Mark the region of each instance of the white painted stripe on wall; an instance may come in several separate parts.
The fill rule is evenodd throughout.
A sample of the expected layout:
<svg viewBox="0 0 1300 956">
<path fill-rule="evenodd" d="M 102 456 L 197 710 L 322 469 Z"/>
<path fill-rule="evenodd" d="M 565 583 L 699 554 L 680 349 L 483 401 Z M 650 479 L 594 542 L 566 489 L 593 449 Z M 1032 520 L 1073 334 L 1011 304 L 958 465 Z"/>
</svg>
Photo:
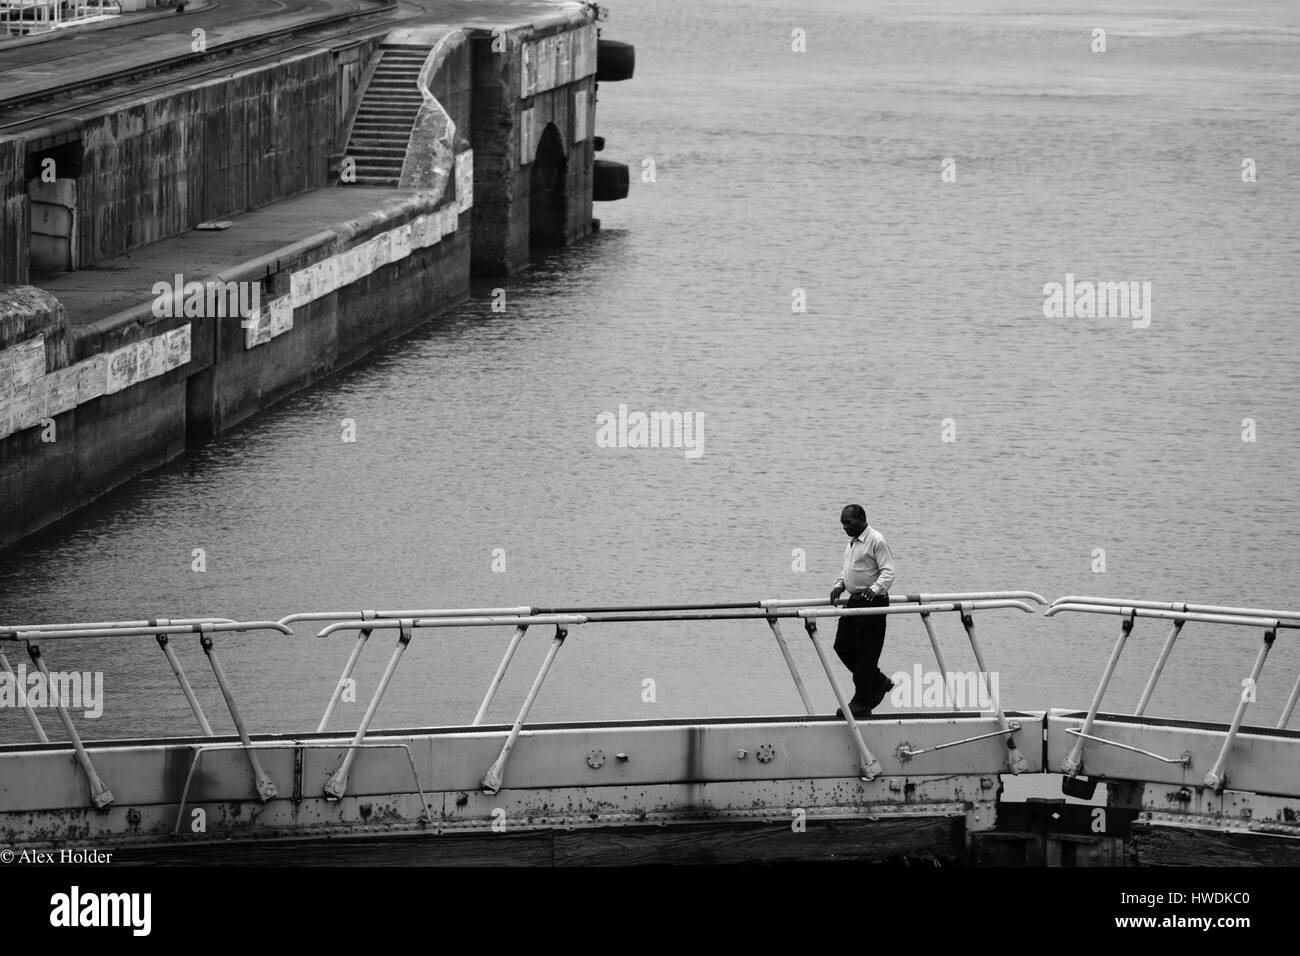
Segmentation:
<svg viewBox="0 0 1300 956">
<path fill-rule="evenodd" d="M 107 394 L 112 394 L 139 383 L 164 374 L 189 362 L 191 358 L 191 326 L 187 324 L 176 329 L 129 344 L 109 353 L 102 353 L 47 375 L 44 371 L 45 347 L 43 334 L 0 352 L 0 438 L 39 425 L 43 419 L 51 418 Z M 40 375 L 34 378 L 31 373 L 39 359 Z"/>
<path fill-rule="evenodd" d="M 456 155 L 455 166 L 456 196 L 458 212 L 463 213 L 472 207 L 473 201 L 473 150 L 466 150 Z"/>
<path fill-rule="evenodd" d="M 292 273 L 290 277 L 290 293 L 264 306 L 256 316 L 256 322 L 249 322 L 245 329 L 245 349 L 253 349 L 293 329 L 293 311 L 357 281 L 390 264 L 404 260 L 415 251 L 434 245 L 457 229 L 458 213 L 472 204 L 472 154 L 467 150 L 456 158 L 458 190 L 456 203 L 431 214 L 425 214 L 349 249 Z M 468 195 L 462 195 L 458 185 L 463 181 L 471 184 Z"/>
<path fill-rule="evenodd" d="M 577 90 L 574 94 L 574 131 L 573 142 L 578 143 L 587 140 L 588 99 L 586 90 Z"/>
<path fill-rule="evenodd" d="M 520 98 L 525 98 L 557 88 L 594 74 L 596 70 L 598 41 L 595 24 L 590 24 L 575 30 L 523 43 L 520 47 Z"/>
</svg>

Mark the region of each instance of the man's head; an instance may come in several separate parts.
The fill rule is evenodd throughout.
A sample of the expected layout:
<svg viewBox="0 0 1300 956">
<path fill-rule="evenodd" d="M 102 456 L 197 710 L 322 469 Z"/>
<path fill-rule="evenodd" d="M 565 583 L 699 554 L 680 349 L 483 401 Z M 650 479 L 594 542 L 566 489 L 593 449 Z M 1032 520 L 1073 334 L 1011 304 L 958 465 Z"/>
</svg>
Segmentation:
<svg viewBox="0 0 1300 956">
<path fill-rule="evenodd" d="M 866 517 L 864 508 L 857 504 L 849 504 L 842 509 L 840 521 L 845 532 L 850 538 L 858 537 L 866 528 L 868 523 Z"/>
</svg>

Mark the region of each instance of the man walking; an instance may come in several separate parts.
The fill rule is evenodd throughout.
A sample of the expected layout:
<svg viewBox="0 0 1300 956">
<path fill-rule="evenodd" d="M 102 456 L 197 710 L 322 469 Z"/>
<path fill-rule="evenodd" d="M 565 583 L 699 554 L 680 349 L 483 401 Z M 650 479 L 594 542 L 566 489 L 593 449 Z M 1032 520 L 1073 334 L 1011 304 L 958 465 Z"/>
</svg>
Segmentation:
<svg viewBox="0 0 1300 956">
<path fill-rule="evenodd" d="M 845 550 L 843 569 L 830 594 L 830 603 L 834 604 L 843 593 L 849 593 L 848 607 L 881 607 L 889 605 L 888 590 L 894 579 L 894 563 L 889 546 L 881 533 L 868 525 L 864 508 L 856 503 L 843 508 L 840 521 L 850 540 Z M 849 703 L 853 718 L 868 717 L 893 687 L 892 681 L 878 668 L 885 633 L 887 614 L 840 617 L 834 649 L 843 664 L 852 672 L 855 692 Z M 837 716 L 843 716 L 842 710 L 837 710 Z"/>
</svg>

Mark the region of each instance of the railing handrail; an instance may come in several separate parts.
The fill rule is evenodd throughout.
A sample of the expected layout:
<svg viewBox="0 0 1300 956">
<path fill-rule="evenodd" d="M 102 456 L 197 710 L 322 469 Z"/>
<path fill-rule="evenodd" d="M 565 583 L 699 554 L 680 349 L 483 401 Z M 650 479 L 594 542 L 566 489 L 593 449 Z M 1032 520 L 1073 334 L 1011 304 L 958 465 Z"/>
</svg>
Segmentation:
<svg viewBox="0 0 1300 956">
<path fill-rule="evenodd" d="M 127 621 L 89 622 L 58 624 L 0 625 L 0 633 L 15 631 L 71 631 L 87 629 L 111 629 L 177 625 L 185 626 L 208 623 L 236 623 L 234 619 L 217 617 L 200 617 L 175 619 L 163 618 L 156 618 Z"/>
<path fill-rule="evenodd" d="M 1136 607 L 1129 605 L 1090 604 L 1076 603 L 1054 603 L 1043 615 L 1050 618 L 1060 612 L 1096 613 L 1127 617 L 1138 617 L 1190 622 L 1213 623 L 1256 628 L 1264 627 L 1268 629 L 1300 629 L 1300 617 L 1289 619 L 1285 617 L 1254 617 L 1235 615 L 1166 610 L 1161 608 Z"/>
<path fill-rule="evenodd" d="M 1008 590 L 1004 591 L 920 593 L 916 594 L 890 594 L 890 606 L 906 602 L 916 604 L 952 601 L 965 601 L 1011 599 L 1026 599 L 1045 606 L 1049 603 L 1046 598 L 1036 592 L 1025 590 Z M 759 602 L 762 606 L 775 608 L 820 606 L 827 603 L 824 599 L 816 598 L 807 599 L 776 599 Z"/>
<path fill-rule="evenodd" d="M 601 623 L 664 622 L 707 620 L 761 620 L 774 617 L 793 618 L 865 616 L 899 614 L 923 614 L 953 611 L 1016 608 L 1032 614 L 1037 609 L 1024 601 L 1004 599 L 854 608 L 825 605 L 807 608 L 791 607 L 764 609 L 743 608 L 712 613 L 708 610 L 668 612 L 590 612 L 586 614 L 555 614 L 514 617 L 504 616 L 352 619 L 333 623 L 318 632 L 317 637 L 325 637 L 342 630 L 396 629 L 404 621 L 414 628 L 475 627 L 514 625 L 575 625 Z"/>
<path fill-rule="evenodd" d="M 828 602 L 823 598 L 796 598 L 792 599 L 767 599 L 754 601 L 669 604 L 605 605 L 582 605 L 551 607 L 527 606 L 437 609 L 372 610 L 325 612 L 298 612 L 280 619 L 279 623 L 287 625 L 299 621 L 338 621 L 400 619 L 428 619 L 444 617 L 493 617 L 507 615 L 522 617 L 563 614 L 589 615 L 700 611 L 762 610 L 825 606 Z M 949 592 L 890 595 L 891 604 L 1008 599 L 1026 599 L 1045 606 L 1049 603 L 1041 594 L 1025 590 Z"/>
<path fill-rule="evenodd" d="M 396 610 L 386 611 L 371 610 L 330 612 L 302 612 L 291 614 L 280 619 L 278 624 L 285 625 L 301 621 L 325 621 L 418 618 L 489 616 L 529 616 L 534 614 L 537 609 L 526 606 L 512 607 Z"/>
<path fill-rule="evenodd" d="M 317 637 L 325 637 L 342 630 L 364 630 L 410 628 L 454 627 L 477 627 L 515 625 L 522 623 L 543 626 L 547 625 L 570 626 L 586 623 L 588 618 L 578 615 L 546 615 L 525 618 L 503 616 L 381 619 L 341 621 L 327 626 L 317 633 Z"/>
<path fill-rule="evenodd" d="M 0 628 L 0 641 L 44 643 L 48 641 L 105 637 L 150 636 L 181 634 L 203 634 L 270 630 L 292 635 L 292 630 L 276 621 L 263 621 L 243 622 L 232 621 L 219 623 L 209 622 L 185 624 L 175 623 L 164 625 L 48 630 Z"/>
<path fill-rule="evenodd" d="M 1203 613 L 1272 619 L 1291 619 L 1300 620 L 1300 611 L 1286 611 L 1245 607 L 1198 604 L 1187 602 L 1164 602 L 1144 600 L 1071 595 L 1058 598 L 1052 602 L 1052 607 L 1068 604 L 1084 604 L 1115 607 L 1130 607 L 1147 610 L 1164 610 L 1182 613 Z"/>
</svg>

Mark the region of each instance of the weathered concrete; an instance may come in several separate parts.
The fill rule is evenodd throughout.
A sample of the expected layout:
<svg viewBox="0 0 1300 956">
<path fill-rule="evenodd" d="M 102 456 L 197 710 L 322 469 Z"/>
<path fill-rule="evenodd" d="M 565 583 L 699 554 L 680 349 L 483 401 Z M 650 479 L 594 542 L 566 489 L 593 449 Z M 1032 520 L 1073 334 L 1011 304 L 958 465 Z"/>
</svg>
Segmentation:
<svg viewBox="0 0 1300 956">
<path fill-rule="evenodd" d="M 509 274 L 528 262 L 530 244 L 568 244 L 590 231 L 596 52 L 595 10 L 581 3 L 499 0 L 465 9 L 466 22 L 413 26 L 334 49 L 313 50 L 202 83 L 185 83 L 90 114 L 52 121 L 0 142 L 0 280 L 18 286 L 0 289 L 0 548 L 8 547 L 141 472 L 164 462 L 361 356 L 467 294 L 471 264 L 486 274 Z M 378 49 L 429 50 L 409 100 L 419 104 L 406 139 L 400 124 L 378 124 L 401 163 L 400 190 L 331 182 L 331 154 L 348 139 L 349 118 L 366 95 Z M 246 304 L 247 315 L 191 297 L 185 283 L 213 283 Z M 226 231 L 194 231 L 203 220 L 229 220 Z M 376 91 L 405 87 L 391 72 Z M 23 286 L 42 265 L 39 280 L 49 291 Z"/>
<path fill-rule="evenodd" d="M 447 31 L 435 28 L 427 31 L 403 31 L 385 38 L 389 45 L 402 40 L 418 45 L 429 45 L 432 49 L 418 80 L 424 102 L 415 118 L 399 182 L 401 187 L 444 190 L 454 174 L 456 152 L 470 146 L 462 131 L 467 129 L 470 101 L 470 49 L 465 35 L 461 30 Z M 453 110 L 463 118 L 460 123 L 453 117 Z"/>
<path fill-rule="evenodd" d="M 506 50 L 499 50 L 502 38 L 487 31 L 474 32 L 474 118 L 471 139 L 480 170 L 475 200 L 473 268 L 477 274 L 509 275 L 528 263 L 530 239 L 541 244 L 569 244 L 590 233 L 592 141 L 594 124 L 596 39 L 594 25 L 567 23 L 513 32 L 505 37 Z M 557 229 L 530 236 L 534 165 L 547 128 L 552 125 L 563 152 L 563 161 L 549 163 L 545 179 L 558 176 L 550 185 L 563 212 Z"/>
<path fill-rule="evenodd" d="M 189 233 L 182 241 L 191 268 L 182 281 L 248 282 L 258 286 L 264 313 L 271 302 L 287 302 L 291 325 L 272 336 L 238 315 L 161 316 L 151 293 L 156 282 L 174 283 L 175 243 L 161 244 L 107 264 L 115 288 L 96 290 L 93 273 L 74 273 L 51 283 L 76 308 L 75 322 L 51 292 L 24 286 L 0 290 L 0 345 L 0 377 L 0 485 L 0 547 L 8 546 L 81 507 L 130 478 L 181 454 L 189 441 L 205 439 L 233 427 L 265 407 L 368 353 L 378 344 L 404 332 L 467 293 L 469 277 L 469 213 L 458 214 L 455 198 L 424 191 L 371 190 L 367 196 L 322 190 L 234 221 L 229 231 Z M 349 257 L 376 239 L 402 230 L 426 234 L 368 271 L 293 308 L 294 277 Z M 43 346 L 43 380 L 30 368 L 18 389 L 4 362 Z M 73 399 L 56 407 L 44 390 L 60 379 L 49 374 L 73 366 Z M 159 363 L 150 349 L 165 347 L 172 330 L 184 331 L 184 351 L 174 368 Z M 93 375 L 106 356 L 109 367 L 100 388 L 76 398 L 76 377 Z M 34 400 L 39 405 L 19 420 L 10 417 Z M 116 306 L 115 313 L 95 319 L 95 312 Z M 132 363 L 128 374 L 114 368 L 119 361 Z M 350 205 L 355 216 L 337 220 Z"/>
<path fill-rule="evenodd" d="M 26 144 L 22 138 L 0 139 L 0 283 L 23 283 L 27 281 L 28 237 L 30 233 L 29 204 L 25 180 Z"/>
</svg>

